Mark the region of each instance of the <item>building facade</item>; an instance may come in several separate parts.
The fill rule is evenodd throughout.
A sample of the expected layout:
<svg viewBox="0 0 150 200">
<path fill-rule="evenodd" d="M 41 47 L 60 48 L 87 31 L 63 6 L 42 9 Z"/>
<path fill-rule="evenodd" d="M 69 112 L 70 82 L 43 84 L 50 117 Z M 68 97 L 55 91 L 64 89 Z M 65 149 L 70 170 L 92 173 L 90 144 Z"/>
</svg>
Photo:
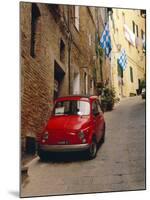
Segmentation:
<svg viewBox="0 0 150 200">
<path fill-rule="evenodd" d="M 22 151 L 32 152 L 35 147 L 35 142 L 37 134 L 41 132 L 51 114 L 55 98 L 62 96 L 73 94 L 96 94 L 96 87 L 97 83 L 108 78 L 107 75 L 106 68 L 108 71 L 109 66 L 104 55 L 98 54 L 95 52 L 99 41 L 95 38 L 97 34 L 99 38 L 104 26 L 106 19 L 106 9 L 82 6 L 73 6 L 50 4 L 20 2 L 20 30 L 21 52 L 21 132 Z"/>
<path fill-rule="evenodd" d="M 138 94 L 141 88 L 141 83 L 145 78 L 145 53 L 146 55 L 145 48 L 145 22 L 146 14 L 144 10 L 121 9 L 112 9 L 109 17 L 112 47 L 111 58 L 111 64 L 112 84 L 115 88 L 117 97 L 121 97 L 125 96 L 126 97 Z M 118 59 L 121 53 L 122 49 L 124 49 L 126 53 L 127 60 L 127 64 L 124 70 L 121 69 L 118 63 Z"/>
</svg>

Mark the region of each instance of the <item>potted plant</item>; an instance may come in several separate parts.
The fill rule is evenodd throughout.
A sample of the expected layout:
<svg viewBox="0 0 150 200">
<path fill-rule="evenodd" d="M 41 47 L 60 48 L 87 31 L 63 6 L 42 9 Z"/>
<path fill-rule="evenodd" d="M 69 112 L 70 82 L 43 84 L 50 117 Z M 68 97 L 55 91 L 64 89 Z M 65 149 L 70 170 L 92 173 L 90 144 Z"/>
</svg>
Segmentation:
<svg viewBox="0 0 150 200">
<path fill-rule="evenodd" d="M 109 88 L 103 88 L 103 91 L 101 100 L 101 104 L 104 111 L 111 110 L 113 109 L 115 101 L 115 91 L 113 87 Z"/>
</svg>

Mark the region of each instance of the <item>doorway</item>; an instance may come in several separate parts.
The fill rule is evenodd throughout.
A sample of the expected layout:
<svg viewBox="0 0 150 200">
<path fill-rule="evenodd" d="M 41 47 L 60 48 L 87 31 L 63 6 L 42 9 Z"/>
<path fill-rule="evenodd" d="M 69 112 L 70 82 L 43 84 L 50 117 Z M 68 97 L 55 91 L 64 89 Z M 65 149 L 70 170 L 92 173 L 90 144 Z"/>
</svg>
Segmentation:
<svg viewBox="0 0 150 200">
<path fill-rule="evenodd" d="M 64 71 L 56 61 L 55 60 L 54 67 L 54 100 L 59 97 L 62 85 L 63 79 L 64 81 L 65 72 Z"/>
</svg>

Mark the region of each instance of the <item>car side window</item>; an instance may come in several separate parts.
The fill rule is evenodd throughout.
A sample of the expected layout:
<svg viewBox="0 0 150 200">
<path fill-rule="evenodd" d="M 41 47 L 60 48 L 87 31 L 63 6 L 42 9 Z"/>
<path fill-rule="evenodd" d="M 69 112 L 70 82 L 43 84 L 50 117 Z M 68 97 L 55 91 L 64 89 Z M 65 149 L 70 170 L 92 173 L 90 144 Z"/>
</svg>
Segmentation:
<svg viewBox="0 0 150 200">
<path fill-rule="evenodd" d="M 92 104 L 92 113 L 94 114 L 98 112 L 98 109 L 96 101 L 95 100 Z"/>
<path fill-rule="evenodd" d="M 97 99 L 96 104 L 97 102 L 97 108 L 99 113 L 102 113 L 102 109 L 101 108 L 100 103 Z"/>
</svg>

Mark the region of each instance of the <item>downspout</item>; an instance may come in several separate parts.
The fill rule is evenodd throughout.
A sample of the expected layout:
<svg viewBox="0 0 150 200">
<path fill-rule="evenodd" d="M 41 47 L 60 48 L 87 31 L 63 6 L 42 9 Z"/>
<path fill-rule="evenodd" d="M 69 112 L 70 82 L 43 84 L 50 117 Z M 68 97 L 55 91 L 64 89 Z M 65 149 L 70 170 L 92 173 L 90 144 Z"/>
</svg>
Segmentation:
<svg viewBox="0 0 150 200">
<path fill-rule="evenodd" d="M 71 39 L 70 24 L 70 19 L 69 6 L 67 8 L 67 17 L 68 21 L 67 19 L 68 33 L 69 31 L 68 36 L 68 81 L 69 89 L 68 87 L 69 91 L 69 96 L 71 93 L 71 72 L 70 68 L 71 60 Z"/>
<path fill-rule="evenodd" d="M 100 70 L 100 74 L 101 82 L 103 82 L 103 74 L 102 63 L 102 59 L 101 61 L 102 58 L 100 53 L 100 49 L 98 49 L 99 62 Z M 100 23 L 99 19 L 98 10 L 97 11 L 97 19 L 98 25 L 97 23 L 98 27 L 98 38 L 100 38 L 100 32 L 99 21 Z M 103 22 L 102 21 L 102 23 L 103 23 Z"/>
</svg>

